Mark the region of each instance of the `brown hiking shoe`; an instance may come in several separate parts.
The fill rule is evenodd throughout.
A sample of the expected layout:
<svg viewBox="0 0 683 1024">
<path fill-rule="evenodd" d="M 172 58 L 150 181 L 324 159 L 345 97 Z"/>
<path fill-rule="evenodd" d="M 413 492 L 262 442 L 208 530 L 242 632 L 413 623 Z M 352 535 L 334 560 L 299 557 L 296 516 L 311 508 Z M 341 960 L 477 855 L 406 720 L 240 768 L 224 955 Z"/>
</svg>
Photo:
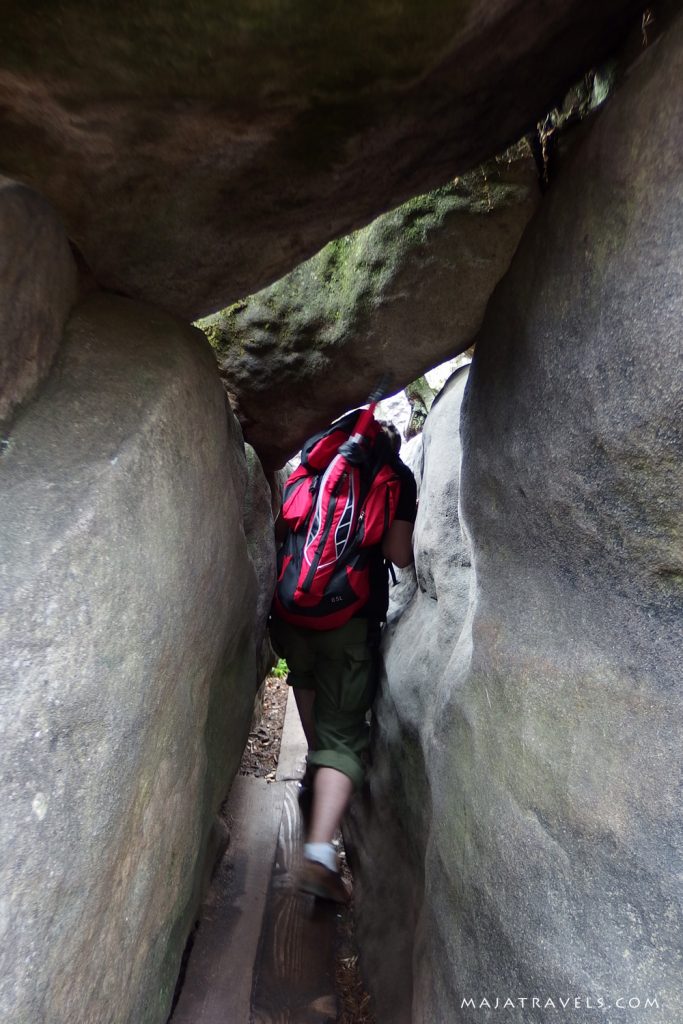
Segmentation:
<svg viewBox="0 0 683 1024">
<path fill-rule="evenodd" d="M 298 887 L 300 891 L 311 894 L 321 899 L 339 903 L 346 903 L 349 899 L 349 893 L 339 873 L 330 870 L 323 865 L 315 861 L 305 859 L 302 868 L 299 878 Z"/>
</svg>

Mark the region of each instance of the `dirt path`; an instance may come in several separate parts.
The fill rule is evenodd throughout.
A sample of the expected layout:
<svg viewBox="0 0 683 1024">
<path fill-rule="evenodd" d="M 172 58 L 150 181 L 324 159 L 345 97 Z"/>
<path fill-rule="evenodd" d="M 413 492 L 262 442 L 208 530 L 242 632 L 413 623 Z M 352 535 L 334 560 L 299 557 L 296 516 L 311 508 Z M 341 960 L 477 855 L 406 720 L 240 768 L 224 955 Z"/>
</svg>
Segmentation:
<svg viewBox="0 0 683 1024">
<path fill-rule="evenodd" d="M 354 919 L 353 900 L 338 918 L 337 933 L 335 983 L 338 1002 L 337 1024 L 376 1024 L 369 995 L 365 989 L 360 969 L 358 951 L 354 934 Z M 250 734 L 239 771 L 240 775 L 250 775 L 273 780 L 276 774 L 289 688 L 285 678 L 268 677 L 264 690 L 262 715 Z M 342 847 L 341 854 L 342 871 L 348 883 L 352 881 Z"/>
<path fill-rule="evenodd" d="M 353 933 L 353 903 L 347 909 L 299 893 L 296 884 L 303 835 L 297 797 L 307 749 L 294 703 L 284 678 L 270 677 L 265 684 L 259 716 L 252 726 L 239 771 L 222 812 L 230 826 L 230 843 L 210 887 L 188 957 L 184 980 L 170 1024 L 376 1024 L 362 983 Z M 340 859 L 349 879 L 344 854 L 340 849 Z"/>
</svg>

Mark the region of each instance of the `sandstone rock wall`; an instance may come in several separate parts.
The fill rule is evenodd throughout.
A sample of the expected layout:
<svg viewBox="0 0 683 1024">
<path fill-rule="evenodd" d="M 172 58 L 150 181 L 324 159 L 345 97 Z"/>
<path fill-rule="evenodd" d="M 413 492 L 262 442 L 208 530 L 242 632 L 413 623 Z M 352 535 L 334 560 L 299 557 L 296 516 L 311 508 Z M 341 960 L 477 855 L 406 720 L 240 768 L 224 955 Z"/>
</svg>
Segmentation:
<svg viewBox="0 0 683 1024">
<path fill-rule="evenodd" d="M 257 681 L 257 580 L 245 538 L 244 515 L 253 546 L 273 544 L 268 505 L 255 516 L 244 511 L 247 472 L 240 429 L 227 405 L 210 350 L 202 334 L 152 307 L 97 292 L 81 302 L 69 320 L 58 362 L 37 399 L 18 416 L 0 460 L 3 499 L 0 603 L 1 761 L 4 819 L 0 842 L 2 905 L 0 955 L 0 1017 L 15 1024 L 159 1024 L 168 1013 L 183 947 L 196 910 L 202 859 L 211 820 L 237 768 L 248 729 Z"/>
<path fill-rule="evenodd" d="M 244 445 L 248 470 L 248 484 L 245 495 L 244 529 L 249 556 L 254 566 L 257 584 L 257 596 L 255 614 L 255 642 L 257 650 L 257 683 L 261 683 L 272 663 L 273 653 L 267 633 L 267 621 L 269 616 L 276 579 L 276 554 L 274 542 L 273 497 L 270 485 L 254 449 L 249 445 Z"/>
<path fill-rule="evenodd" d="M 600 1000 L 603 1021 L 670 1024 L 683 1013 L 680 968 L 680 659 L 683 600 L 680 531 L 683 401 L 680 334 L 683 219 L 681 162 L 683 25 L 679 22 L 636 65 L 559 174 L 489 306 L 472 365 L 462 416 L 461 528 L 447 505 L 436 520 L 453 545 L 417 546 L 419 590 L 390 637 L 386 655 L 388 682 L 379 707 L 371 784 L 381 810 L 355 809 L 363 906 L 361 928 L 369 979 L 377 977 L 381 1020 L 430 1024 L 482 1021 L 481 998 L 514 997 L 505 1019 L 525 1024 L 545 1024 L 553 1011 L 544 1000 L 572 999 L 562 1018 L 578 1024 L 593 1020 Z M 415 619 L 434 580 L 435 618 L 444 600 L 452 606 L 451 618 L 423 660 L 394 655 L 415 648 Z M 431 551 L 447 565 L 464 529 L 472 547 L 473 585 L 467 609 L 458 585 L 439 590 Z M 398 853 L 398 898 L 406 898 L 406 922 L 416 921 L 412 943 L 401 936 L 388 868 Z M 395 1009 L 397 990 L 412 1003 L 403 1016 Z M 439 402 L 428 419 L 428 429 L 446 413 Z M 380 934 L 373 920 L 394 922 Z M 430 519 L 421 495 L 420 520 Z"/>
<path fill-rule="evenodd" d="M 86 0 L 68 0 L 36 11 L 20 0 L 5 3 L 3 45 L 0 54 L 0 169 L 37 189 L 56 206 L 101 287 L 160 305 L 188 319 L 206 315 L 276 280 L 327 243 L 415 195 L 440 186 L 515 142 L 540 119 L 573 81 L 609 51 L 644 8 L 641 0 L 565 0 L 561 3 L 523 3 L 518 0 L 464 0 L 348 5 L 267 4 L 254 0 L 227 5 L 216 0 L 152 0 L 118 9 Z"/>
<path fill-rule="evenodd" d="M 0 351 L 0 426 L 7 424 L 18 407 L 29 398 L 47 374 L 60 345 L 66 320 L 77 294 L 77 271 L 64 230 L 55 213 L 44 200 L 29 188 L 0 176 Z"/>
</svg>

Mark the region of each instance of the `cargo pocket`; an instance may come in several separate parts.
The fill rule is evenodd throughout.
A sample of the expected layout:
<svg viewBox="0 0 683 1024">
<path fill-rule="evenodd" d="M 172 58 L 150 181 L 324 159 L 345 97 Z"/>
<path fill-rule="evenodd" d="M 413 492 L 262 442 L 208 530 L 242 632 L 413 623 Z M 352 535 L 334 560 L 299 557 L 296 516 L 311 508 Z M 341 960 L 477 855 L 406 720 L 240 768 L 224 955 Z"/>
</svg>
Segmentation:
<svg viewBox="0 0 683 1024">
<path fill-rule="evenodd" d="M 374 686 L 373 674 L 374 662 L 371 651 L 366 643 L 348 645 L 344 653 L 344 670 L 338 697 L 338 704 L 340 711 L 347 713 L 356 713 L 364 715 L 371 705 Z"/>
</svg>

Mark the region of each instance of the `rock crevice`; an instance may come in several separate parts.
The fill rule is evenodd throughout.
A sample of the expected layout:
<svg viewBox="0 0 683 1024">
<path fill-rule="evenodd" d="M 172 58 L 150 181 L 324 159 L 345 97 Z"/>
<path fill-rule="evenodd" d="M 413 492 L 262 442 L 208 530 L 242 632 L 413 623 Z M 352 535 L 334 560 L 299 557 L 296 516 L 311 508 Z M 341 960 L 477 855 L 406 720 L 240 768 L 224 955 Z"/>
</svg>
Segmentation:
<svg viewBox="0 0 683 1024">
<path fill-rule="evenodd" d="M 416 542 L 417 587 L 410 603 L 390 629 L 370 784 L 373 805 L 358 804 L 352 829 L 362 894 L 360 927 L 370 982 L 375 985 L 381 1021 L 426 1022 L 481 1019 L 480 995 L 578 993 L 571 1020 L 588 1021 L 598 1000 L 611 1024 L 633 1019 L 625 995 L 650 1004 L 647 1020 L 670 1024 L 682 1004 L 677 953 L 679 913 L 673 880 L 680 869 L 677 760 L 680 701 L 676 694 L 681 636 L 680 515 L 683 393 L 679 374 L 683 216 L 679 146 L 683 125 L 680 88 L 683 23 L 678 22 L 637 64 L 561 169 L 490 303 L 476 346 L 461 413 L 462 462 L 458 519 L 450 500 L 441 506 L 430 485 L 447 495 L 446 476 L 457 488 L 458 434 L 449 405 L 457 380 L 428 415 Z M 395 920 L 395 894 L 407 894 L 415 935 L 389 944 L 374 922 Z M 376 881 L 387 835 L 399 851 L 415 849 L 414 835 L 424 843 L 418 859 L 399 853 L 394 892 Z M 438 574 L 457 566 L 463 535 L 471 552 L 470 592 L 452 580 L 440 588 Z M 428 441 L 440 431 L 452 463 L 434 476 Z M 542 1024 L 546 1009 L 514 1000 L 509 1019 Z M 424 543 L 427 523 L 438 543 Z"/>
</svg>

